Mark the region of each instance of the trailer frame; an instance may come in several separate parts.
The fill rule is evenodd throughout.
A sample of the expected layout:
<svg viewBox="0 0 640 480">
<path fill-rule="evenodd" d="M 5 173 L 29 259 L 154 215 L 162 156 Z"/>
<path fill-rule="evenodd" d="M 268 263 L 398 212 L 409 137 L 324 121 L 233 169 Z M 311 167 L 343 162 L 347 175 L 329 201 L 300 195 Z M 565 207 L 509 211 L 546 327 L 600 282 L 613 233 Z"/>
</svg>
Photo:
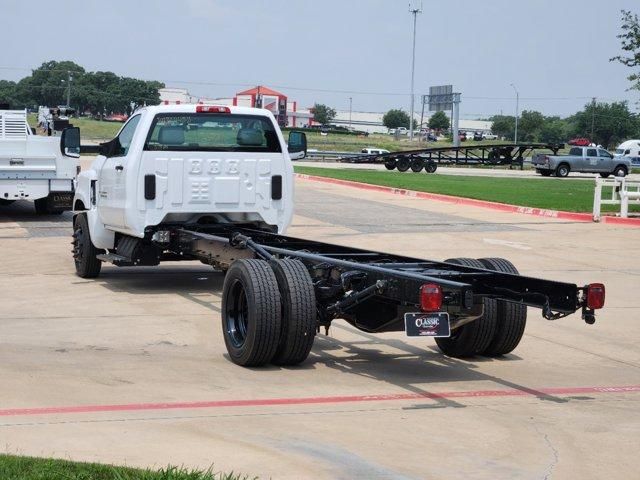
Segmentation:
<svg viewBox="0 0 640 480">
<path fill-rule="evenodd" d="M 440 164 L 473 165 L 481 164 L 494 165 L 507 165 L 511 168 L 518 167 L 523 170 L 524 159 L 527 154 L 537 149 L 550 150 L 555 155 L 563 148 L 564 144 L 550 142 L 546 143 L 489 144 L 442 147 L 430 147 L 419 149 L 371 155 L 361 154 L 339 158 L 337 162 L 356 163 L 384 163 L 388 170 L 396 168 L 403 172 L 410 168 L 416 173 L 424 169 L 431 174 L 429 166 Z"/>
</svg>

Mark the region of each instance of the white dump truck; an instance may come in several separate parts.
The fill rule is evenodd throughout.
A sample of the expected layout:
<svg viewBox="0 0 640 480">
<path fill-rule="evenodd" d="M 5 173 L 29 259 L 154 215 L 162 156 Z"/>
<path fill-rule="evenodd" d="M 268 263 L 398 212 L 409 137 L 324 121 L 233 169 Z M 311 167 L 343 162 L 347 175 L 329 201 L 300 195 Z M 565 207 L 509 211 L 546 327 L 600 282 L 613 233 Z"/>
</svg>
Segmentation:
<svg viewBox="0 0 640 480">
<path fill-rule="evenodd" d="M 79 164 L 80 133 L 78 128 L 65 128 L 59 136 L 37 136 L 28 123 L 26 110 L 0 110 L 0 205 L 6 205 L 18 200 L 29 200 L 34 202 L 36 211 L 41 214 L 58 214 L 71 209 L 74 192 L 74 181 L 80 169 Z"/>
<path fill-rule="evenodd" d="M 74 201 L 73 257 L 77 274 L 84 279 L 99 276 L 104 261 L 120 267 L 153 266 L 165 261 L 196 260 L 226 273 L 222 295 L 222 331 L 230 360 L 245 367 L 267 364 L 294 365 L 305 360 L 321 327 L 328 330 L 333 320 L 342 319 L 369 334 L 403 330 L 408 336 L 436 338 L 437 345 L 447 355 L 458 357 L 503 355 L 512 351 L 522 339 L 526 322 L 526 306 L 538 307 L 546 319 L 555 320 L 580 310 L 586 323 L 595 322 L 595 310 L 604 307 L 604 285 L 596 283 L 585 286 L 520 276 L 512 263 L 500 258 L 454 258 L 443 262 L 370 251 L 285 236 L 294 208 L 294 180 L 291 159 L 306 155 L 306 135 L 292 131 L 287 144 L 270 110 L 210 105 L 150 106 L 135 112 L 112 141 L 102 144 L 91 168 L 79 174 Z"/>
</svg>

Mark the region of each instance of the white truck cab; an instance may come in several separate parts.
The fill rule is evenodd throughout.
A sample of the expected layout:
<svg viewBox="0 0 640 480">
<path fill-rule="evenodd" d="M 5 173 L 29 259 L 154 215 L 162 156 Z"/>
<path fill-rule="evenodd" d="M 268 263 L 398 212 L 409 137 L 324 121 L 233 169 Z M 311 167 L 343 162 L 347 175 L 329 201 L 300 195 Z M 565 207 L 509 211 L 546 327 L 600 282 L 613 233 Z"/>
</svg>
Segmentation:
<svg viewBox="0 0 640 480">
<path fill-rule="evenodd" d="M 614 157 L 627 157 L 630 159 L 633 166 L 640 166 L 640 140 L 629 140 L 620 144 L 615 150 Z"/>
<path fill-rule="evenodd" d="M 304 157 L 306 150 L 306 137 L 301 132 L 291 132 L 288 146 L 271 112 L 265 109 L 228 106 L 194 105 L 164 105 L 141 108 L 132 115 L 113 140 L 101 145 L 99 154 L 89 169 L 78 176 L 74 205 L 75 214 L 85 216 L 92 243 L 98 250 L 118 251 L 118 242 L 124 238 L 130 243 L 147 237 L 161 225 L 193 225 L 211 223 L 228 223 L 249 224 L 283 233 L 290 223 L 293 213 L 293 169 L 290 156 Z"/>
<path fill-rule="evenodd" d="M 9 204 L 17 200 L 33 200 L 38 214 L 58 214 L 71 209 L 74 189 L 74 180 L 79 170 L 79 128 L 67 128 L 61 131 L 61 136 L 39 136 L 34 134 L 28 123 L 26 110 L 0 110 L 0 204 Z"/>
</svg>

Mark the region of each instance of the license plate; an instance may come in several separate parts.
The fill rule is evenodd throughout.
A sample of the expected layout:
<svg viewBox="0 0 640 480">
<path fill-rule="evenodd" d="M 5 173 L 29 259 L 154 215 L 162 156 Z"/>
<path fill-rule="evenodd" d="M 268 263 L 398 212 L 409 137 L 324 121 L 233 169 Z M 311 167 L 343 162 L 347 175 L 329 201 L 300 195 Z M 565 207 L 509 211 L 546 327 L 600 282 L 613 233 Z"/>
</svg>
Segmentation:
<svg viewBox="0 0 640 480">
<path fill-rule="evenodd" d="M 50 203 L 52 208 L 71 208 L 73 200 L 73 193 L 69 192 L 52 192 L 49 198 Z"/>
<path fill-rule="evenodd" d="M 430 313 L 407 313 L 404 315 L 406 335 L 410 337 L 449 337 L 451 333 L 450 329 L 449 314 L 445 312 L 434 312 Z"/>
</svg>

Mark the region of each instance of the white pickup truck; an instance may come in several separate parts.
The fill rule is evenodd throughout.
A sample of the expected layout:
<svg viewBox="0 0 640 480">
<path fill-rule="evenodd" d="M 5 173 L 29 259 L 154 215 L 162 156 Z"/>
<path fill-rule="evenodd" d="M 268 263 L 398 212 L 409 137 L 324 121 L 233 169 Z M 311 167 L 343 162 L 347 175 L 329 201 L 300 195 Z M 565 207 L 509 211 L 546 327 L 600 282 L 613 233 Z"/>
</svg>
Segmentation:
<svg viewBox="0 0 640 480">
<path fill-rule="evenodd" d="M 80 139 L 79 128 L 66 128 L 60 137 L 47 137 L 35 135 L 27 122 L 27 112 L 23 110 L 0 110 L 0 205 L 7 205 L 17 200 L 33 200 L 38 214 L 58 214 L 71 209 L 74 189 L 74 180 L 79 170 L 79 145 Z"/>
<path fill-rule="evenodd" d="M 526 305 L 541 308 L 546 319 L 556 319 L 579 310 L 587 323 L 595 322 L 595 311 L 604 305 L 604 286 L 598 283 L 585 286 L 522 277 L 508 260 L 456 258 L 443 262 L 406 257 L 285 236 L 284 232 L 292 218 L 294 203 L 292 158 L 305 157 L 306 135 L 292 130 L 287 145 L 270 110 L 210 105 L 173 105 L 142 108 L 131 117 L 112 141 L 103 144 L 90 169 L 79 174 L 74 200 L 73 257 L 77 274 L 84 279 L 99 276 L 103 261 L 122 267 L 159 265 L 162 261 L 196 260 L 225 272 L 221 310 L 222 330 L 229 357 L 240 366 L 257 366 L 265 364 L 294 365 L 306 360 L 318 331 L 340 318 L 369 334 L 404 330 L 408 336 L 433 337 L 444 354 L 460 358 L 475 355 L 498 356 L 511 352 L 521 340 L 526 322 Z"/>
</svg>

